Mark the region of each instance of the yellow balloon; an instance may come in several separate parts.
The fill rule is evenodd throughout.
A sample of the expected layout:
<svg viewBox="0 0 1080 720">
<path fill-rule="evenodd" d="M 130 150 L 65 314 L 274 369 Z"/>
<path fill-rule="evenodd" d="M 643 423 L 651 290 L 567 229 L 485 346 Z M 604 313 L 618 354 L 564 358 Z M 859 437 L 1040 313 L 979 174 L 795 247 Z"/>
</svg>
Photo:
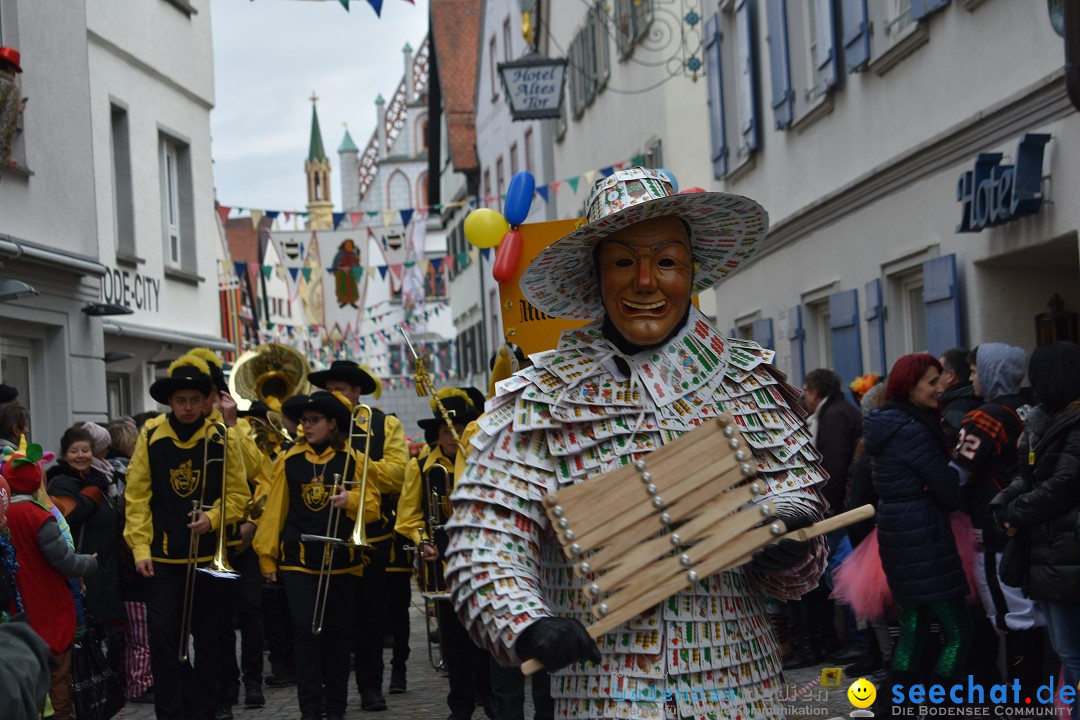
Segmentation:
<svg viewBox="0 0 1080 720">
<path fill-rule="evenodd" d="M 465 237 L 469 243 L 479 248 L 490 248 L 498 245 L 510 227 L 504 216 L 497 211 L 485 208 L 481 208 L 471 211 L 465 220 L 464 227 Z"/>
</svg>

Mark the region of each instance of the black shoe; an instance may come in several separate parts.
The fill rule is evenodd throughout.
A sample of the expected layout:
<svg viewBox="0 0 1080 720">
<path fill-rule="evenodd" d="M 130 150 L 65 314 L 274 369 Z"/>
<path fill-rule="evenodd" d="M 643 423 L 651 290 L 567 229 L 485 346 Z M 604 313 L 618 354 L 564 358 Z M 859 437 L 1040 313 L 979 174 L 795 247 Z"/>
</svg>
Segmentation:
<svg viewBox="0 0 1080 720">
<path fill-rule="evenodd" d="M 385 711 L 387 708 L 387 704 L 383 696 L 380 688 L 360 688 L 361 702 L 361 709 L 367 711 Z"/>
<path fill-rule="evenodd" d="M 866 648 L 853 644 L 848 644 L 830 653 L 826 653 L 824 657 L 826 661 L 839 665 L 843 665 L 860 660 L 866 653 Z"/>
<path fill-rule="evenodd" d="M 407 692 L 407 680 L 404 672 L 394 672 L 391 676 L 388 692 L 390 694 L 401 694 Z"/>
<path fill-rule="evenodd" d="M 237 705 L 239 701 L 239 685 L 233 686 L 226 690 L 226 696 L 224 702 L 227 702 L 231 706 Z"/>
<path fill-rule="evenodd" d="M 270 687 L 278 687 L 292 685 L 296 684 L 296 680 L 295 671 L 283 668 L 275 668 L 270 675 L 267 675 L 264 679 L 265 684 Z"/>
<path fill-rule="evenodd" d="M 883 662 L 880 656 L 869 653 L 866 653 L 854 662 L 844 668 L 844 676 L 852 678 L 866 677 L 882 669 Z"/>
<path fill-rule="evenodd" d="M 821 664 L 822 659 L 819 653 L 813 651 L 808 648 L 800 648 L 787 660 L 782 663 L 783 670 L 794 670 L 813 666 Z"/>
<path fill-rule="evenodd" d="M 245 696 L 244 705 L 248 708 L 262 708 L 265 704 L 265 699 L 261 685 L 256 682 L 245 683 Z"/>
<path fill-rule="evenodd" d="M 234 717 L 231 706 L 227 704 L 221 704 L 217 709 L 215 715 L 215 720 L 234 720 Z"/>
</svg>

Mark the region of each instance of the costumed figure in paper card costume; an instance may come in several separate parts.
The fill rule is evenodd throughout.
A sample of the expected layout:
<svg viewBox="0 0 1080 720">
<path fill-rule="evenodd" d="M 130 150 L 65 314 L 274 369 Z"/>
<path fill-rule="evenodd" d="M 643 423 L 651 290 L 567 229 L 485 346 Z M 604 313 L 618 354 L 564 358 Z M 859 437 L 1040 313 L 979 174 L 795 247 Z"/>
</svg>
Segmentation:
<svg viewBox="0 0 1080 720">
<path fill-rule="evenodd" d="M 562 335 L 557 349 L 530 355 L 534 364 L 501 381 L 469 441 L 472 449 L 453 496 L 455 511 L 448 528 L 447 570 L 456 609 L 474 639 L 507 666 L 535 657 L 551 671 L 557 718 L 782 718 L 779 648 L 765 610 L 764 596 L 790 600 L 815 587 L 826 561 L 824 540 L 783 540 L 755 553 L 752 563 L 707 577 L 594 642 L 586 632 L 591 603 L 583 589 L 592 579 L 575 577 L 541 505 L 541 496 L 631 463 L 723 412 L 731 414 L 754 453 L 752 463 L 768 487 L 758 500 L 768 500 L 791 530 L 821 519 L 825 504 L 816 488 L 825 478 L 796 402 L 799 394 L 771 364 L 774 352 L 749 341 L 724 338 L 690 302 L 691 294 L 713 287 L 736 269 L 758 248 L 767 230 L 767 213 L 751 199 L 723 193 L 676 194 L 668 178 L 658 171 L 632 167 L 596 182 L 589 199 L 587 224 L 543 250 L 520 280 L 525 297 L 539 310 L 553 316 L 596 321 Z"/>
</svg>

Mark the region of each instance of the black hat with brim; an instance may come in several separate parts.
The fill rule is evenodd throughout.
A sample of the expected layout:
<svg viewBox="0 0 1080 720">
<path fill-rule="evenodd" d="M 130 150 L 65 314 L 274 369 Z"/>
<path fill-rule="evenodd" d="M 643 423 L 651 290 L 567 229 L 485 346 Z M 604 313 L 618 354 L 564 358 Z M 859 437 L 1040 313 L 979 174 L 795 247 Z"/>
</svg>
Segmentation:
<svg viewBox="0 0 1080 720">
<path fill-rule="evenodd" d="M 480 417 L 481 411 L 462 397 L 450 397 L 442 400 L 442 403 L 454 424 L 460 423 L 466 425 Z M 432 418 L 426 418 L 418 421 L 418 425 L 425 430 L 436 430 L 446 422 L 437 408 Z"/>
<path fill-rule="evenodd" d="M 4 384 L 0 384 L 0 404 L 4 404 L 15 400 L 19 394 L 18 390 L 14 387 Z"/>
<path fill-rule="evenodd" d="M 270 408 L 263 402 L 259 400 L 251 401 L 249 408 L 246 410 L 238 410 L 237 413 L 238 417 L 253 417 L 265 420 L 268 412 Z"/>
<path fill-rule="evenodd" d="M 360 395 L 373 394 L 378 386 L 375 378 L 353 361 L 349 360 L 334 360 L 329 369 L 308 374 L 308 380 L 314 385 L 321 388 L 325 388 L 327 382 L 333 380 L 341 381 L 360 388 Z"/>
<path fill-rule="evenodd" d="M 171 398 L 176 392 L 187 390 L 195 390 L 204 396 L 209 396 L 212 385 L 212 381 L 209 375 L 201 372 L 198 368 L 190 366 L 182 366 L 175 369 L 170 376 L 158 379 L 151 385 L 149 392 L 152 398 L 160 404 L 168 405 Z"/>
<path fill-rule="evenodd" d="M 308 411 L 320 413 L 327 417 L 335 420 L 339 431 L 345 433 L 349 432 L 352 419 L 350 408 L 332 393 L 324 391 L 318 391 L 309 396 L 297 396 L 284 404 L 282 412 L 293 421 L 299 424 L 303 413 Z M 298 402 L 289 402 L 296 399 Z M 303 402 L 298 401 L 303 397 Z"/>
</svg>

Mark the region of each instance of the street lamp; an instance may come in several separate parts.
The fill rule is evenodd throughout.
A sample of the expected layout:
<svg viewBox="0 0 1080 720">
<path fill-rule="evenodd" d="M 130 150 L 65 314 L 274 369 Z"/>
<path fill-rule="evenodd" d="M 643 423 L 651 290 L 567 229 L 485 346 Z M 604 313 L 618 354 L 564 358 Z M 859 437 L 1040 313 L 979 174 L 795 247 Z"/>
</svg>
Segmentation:
<svg viewBox="0 0 1080 720">
<path fill-rule="evenodd" d="M 565 74 L 568 61 L 564 58 L 549 58 L 538 53 L 532 52 L 519 59 L 498 64 L 497 68 L 513 121 L 559 118 L 564 96 Z"/>
<path fill-rule="evenodd" d="M 10 279 L 0 280 L 0 302 L 6 302 L 21 299 L 26 297 L 39 295 L 39 292 L 32 286 L 22 281 Z"/>
</svg>

